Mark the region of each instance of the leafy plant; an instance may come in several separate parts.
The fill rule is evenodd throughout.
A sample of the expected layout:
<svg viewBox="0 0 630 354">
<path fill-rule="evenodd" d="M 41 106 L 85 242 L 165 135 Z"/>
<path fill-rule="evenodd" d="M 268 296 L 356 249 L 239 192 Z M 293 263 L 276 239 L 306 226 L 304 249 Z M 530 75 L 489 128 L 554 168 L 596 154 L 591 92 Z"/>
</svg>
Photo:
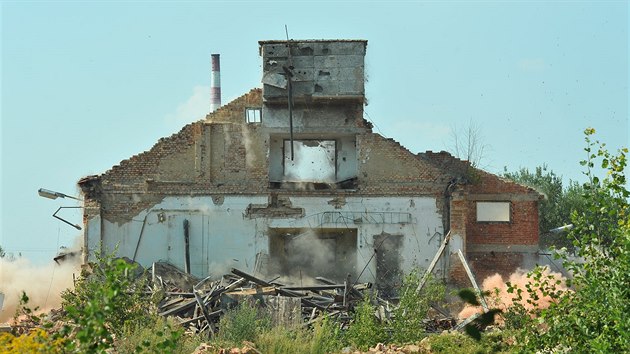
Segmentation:
<svg viewBox="0 0 630 354">
<path fill-rule="evenodd" d="M 291 330 L 281 327 L 275 327 L 262 331 L 257 338 L 257 349 L 264 353 L 273 354 L 282 354 L 289 353 L 302 354 L 313 353 L 311 350 L 313 339 L 312 333 L 304 329 L 297 329 Z"/>
<path fill-rule="evenodd" d="M 222 317 L 219 323 L 219 331 L 217 336 L 220 340 L 225 341 L 231 344 L 238 345 L 243 341 L 255 341 L 260 333 L 271 328 L 269 317 L 259 312 L 255 306 L 246 301 L 242 301 L 238 306 L 230 310 Z"/>
<path fill-rule="evenodd" d="M 322 354 L 340 351 L 343 345 L 343 334 L 341 331 L 340 324 L 328 316 L 324 316 L 322 320 L 313 326 L 312 343 L 310 352 L 314 354 Z"/>
<path fill-rule="evenodd" d="M 114 345 L 114 335 L 122 335 L 126 326 L 134 326 L 149 325 L 152 319 L 147 313 L 151 306 L 149 299 L 142 292 L 144 283 L 136 280 L 133 272 L 135 265 L 128 263 L 122 259 L 116 259 L 111 255 L 99 255 L 91 273 L 84 273 L 75 285 L 75 289 L 62 293 L 62 304 L 66 312 L 66 318 L 69 324 L 64 326 L 60 334 L 75 339 L 67 342 L 67 349 L 84 353 L 91 353 L 102 352 Z"/>
<path fill-rule="evenodd" d="M 523 322 L 525 326 L 518 332 L 519 350 L 523 352 L 556 352 L 560 351 L 583 352 L 623 352 L 630 348 L 630 322 L 627 317 L 630 311 L 630 230 L 628 198 L 630 194 L 626 187 L 627 148 L 620 149 L 613 155 L 607 151 L 604 144 L 592 140 L 595 130 L 590 128 L 585 130 L 587 158 L 581 163 L 586 169 L 585 174 L 589 181 L 583 185 L 585 206 L 582 210 L 573 212 L 572 217 L 574 228 L 569 235 L 582 261 L 575 261 L 560 253 L 555 256 L 563 259 L 563 264 L 572 274 L 573 291 L 557 291 L 558 283 L 543 276 L 540 269 L 535 269 L 530 275 L 531 280 L 525 291 L 531 294 L 543 293 L 551 296 L 554 300 L 547 309 L 535 308 L 532 313 L 536 320 Z M 594 172 L 597 165 L 606 171 L 606 176 L 601 179 Z"/>
<path fill-rule="evenodd" d="M 19 353 L 48 353 L 53 354 L 60 353 L 64 353 L 64 339 L 59 338 L 55 339 L 50 336 L 44 329 L 39 328 L 19 336 L 15 336 L 10 333 L 0 333 L 0 354 Z"/>
<path fill-rule="evenodd" d="M 380 342 L 385 342 L 387 338 L 387 334 L 384 328 L 375 316 L 375 310 L 368 295 L 355 308 L 351 324 L 345 334 L 345 338 L 348 343 L 357 348 L 362 350 L 366 350 L 370 347 Z"/>
<path fill-rule="evenodd" d="M 425 329 L 423 323 L 427 316 L 431 303 L 443 300 L 445 295 L 445 289 L 444 285 L 432 279 L 427 282 L 420 293 L 416 291 L 420 281 L 420 273 L 418 269 L 414 269 L 404 277 L 400 291 L 400 300 L 398 306 L 393 312 L 393 318 L 391 322 L 391 341 L 401 344 L 414 342 L 420 340 L 424 335 Z"/>
<path fill-rule="evenodd" d="M 115 346 L 117 351 L 123 353 L 180 353 L 185 354 L 193 352 L 196 347 L 201 341 L 201 339 L 193 336 L 184 336 L 182 328 L 171 319 L 155 316 L 153 322 L 147 326 L 140 326 L 126 327 L 124 331 L 124 335 L 119 337 L 116 341 Z"/>
</svg>

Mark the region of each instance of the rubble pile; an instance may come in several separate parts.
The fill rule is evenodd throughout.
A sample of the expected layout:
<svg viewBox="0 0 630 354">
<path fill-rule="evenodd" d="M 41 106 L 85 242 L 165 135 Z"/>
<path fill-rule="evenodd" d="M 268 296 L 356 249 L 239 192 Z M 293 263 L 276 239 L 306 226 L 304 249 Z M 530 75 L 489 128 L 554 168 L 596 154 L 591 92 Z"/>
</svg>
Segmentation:
<svg viewBox="0 0 630 354">
<path fill-rule="evenodd" d="M 337 283 L 322 277 L 315 278 L 321 285 L 299 286 L 286 285 L 273 281 L 267 281 L 237 269 L 232 269 L 230 274 L 222 276 L 220 280 L 212 281 L 208 277 L 193 285 L 187 290 L 165 279 L 181 279 L 172 273 L 180 271 L 173 267 L 164 274 L 165 268 L 161 264 L 158 271 L 154 266 L 153 275 L 154 281 L 163 288 L 165 296 L 158 306 L 159 315 L 176 317 L 183 326 L 193 333 L 216 333 L 221 315 L 241 301 L 252 301 L 269 313 L 274 323 L 292 326 L 297 325 L 308 325 L 318 320 L 324 313 L 346 323 L 350 318 L 349 311 L 364 298 L 363 292 L 371 287 L 371 283 L 352 284 L 348 281 Z"/>
</svg>

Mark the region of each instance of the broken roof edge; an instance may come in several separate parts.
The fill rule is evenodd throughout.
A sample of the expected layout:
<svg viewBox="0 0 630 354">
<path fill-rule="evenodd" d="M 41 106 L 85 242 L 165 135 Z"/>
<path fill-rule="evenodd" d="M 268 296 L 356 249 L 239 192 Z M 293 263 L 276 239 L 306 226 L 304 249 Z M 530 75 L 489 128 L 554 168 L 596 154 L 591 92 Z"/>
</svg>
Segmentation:
<svg viewBox="0 0 630 354">
<path fill-rule="evenodd" d="M 245 103 L 245 106 L 258 107 L 262 107 L 263 102 L 262 93 L 262 88 L 258 87 L 250 89 L 247 93 L 240 96 L 226 104 L 219 107 L 213 112 L 208 113 L 205 117 L 198 121 L 203 123 L 226 122 L 225 120 L 218 119 L 225 111 L 228 115 L 232 109 L 244 103 Z M 247 101 L 257 101 L 256 104 L 247 105 Z"/>
<path fill-rule="evenodd" d="M 262 88 L 253 88 L 248 92 L 240 96 L 226 104 L 221 106 L 214 112 L 209 113 L 205 117 L 184 125 L 181 129 L 168 136 L 159 138 L 155 144 L 149 149 L 122 160 L 105 171 L 100 174 L 85 176 L 79 179 L 77 183 L 80 186 L 85 185 L 87 183 L 101 182 L 104 177 L 106 177 L 114 171 L 123 168 L 140 160 L 149 154 L 158 151 L 161 145 L 171 140 L 177 139 L 187 132 L 191 132 L 194 127 L 203 124 L 213 123 L 212 117 L 224 114 L 229 114 L 233 113 L 233 108 L 246 102 L 251 96 L 259 95 L 262 106 Z M 217 123 L 225 123 L 225 121 L 217 121 Z"/>
<path fill-rule="evenodd" d="M 535 188 L 509 179 L 474 166 L 469 161 L 458 158 L 446 151 L 435 152 L 428 150 L 426 152 L 417 154 L 417 156 L 428 161 L 439 169 L 454 167 L 462 170 L 461 173 L 470 174 L 467 170 L 472 169 L 477 175 L 481 174 L 487 178 L 491 178 L 496 179 L 499 183 L 513 185 L 519 187 L 524 193 L 537 195 L 538 199 L 542 201 L 546 196 Z"/>
</svg>

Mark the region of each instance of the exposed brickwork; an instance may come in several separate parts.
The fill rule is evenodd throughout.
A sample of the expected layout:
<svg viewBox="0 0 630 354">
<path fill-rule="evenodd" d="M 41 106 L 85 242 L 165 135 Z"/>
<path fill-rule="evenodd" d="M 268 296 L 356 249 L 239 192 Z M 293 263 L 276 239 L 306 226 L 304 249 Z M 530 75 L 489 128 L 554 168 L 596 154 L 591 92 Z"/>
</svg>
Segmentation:
<svg viewBox="0 0 630 354">
<path fill-rule="evenodd" d="M 474 200 L 467 202 L 467 244 L 491 244 L 514 245 L 538 245 L 538 209 L 536 201 L 511 201 L 511 222 L 507 223 L 498 223 L 476 222 L 476 206 Z"/>
<path fill-rule="evenodd" d="M 359 188 L 362 193 L 378 195 L 415 195 L 423 195 L 440 196 L 446 185 L 444 173 L 425 160 L 419 158 L 394 140 L 385 138 L 380 135 L 371 132 L 357 136 L 359 170 L 358 168 Z"/>
<path fill-rule="evenodd" d="M 186 125 L 176 134 L 159 140 L 150 150 L 127 159 L 103 174 L 80 181 L 86 200 L 85 220 L 100 214 L 109 221 L 120 223 L 128 222 L 134 215 L 160 202 L 167 196 L 188 196 L 203 195 L 218 198 L 225 195 L 313 195 L 340 198 L 348 196 L 427 196 L 435 198 L 437 207 L 444 214 L 445 226 L 465 238 L 465 248 L 477 245 L 535 245 L 538 241 L 537 193 L 531 189 L 477 169 L 445 152 L 413 154 L 397 142 L 372 132 L 369 122 L 359 118 L 362 109 L 353 109 L 350 119 L 355 126 L 358 168 L 356 189 L 341 190 L 337 189 L 295 190 L 269 189 L 269 154 L 270 134 L 261 124 L 246 124 L 245 109 L 263 107 L 261 89 L 255 89 L 210 114 L 203 120 Z M 488 200 L 494 196 L 512 202 L 512 222 L 507 224 L 476 223 L 475 204 L 476 200 Z M 481 257 L 471 264 L 475 272 L 483 273 L 494 267 L 509 267 L 520 262 L 518 257 L 506 253 L 497 257 L 506 260 L 484 263 Z M 452 273 L 456 274 L 459 260 L 455 259 Z"/>
</svg>

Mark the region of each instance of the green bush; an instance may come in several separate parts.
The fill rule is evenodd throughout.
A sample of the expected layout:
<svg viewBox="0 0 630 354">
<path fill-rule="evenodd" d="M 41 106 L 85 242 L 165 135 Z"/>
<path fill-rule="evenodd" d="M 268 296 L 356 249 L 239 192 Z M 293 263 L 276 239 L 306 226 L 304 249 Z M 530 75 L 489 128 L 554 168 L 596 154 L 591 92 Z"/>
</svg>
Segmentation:
<svg viewBox="0 0 630 354">
<path fill-rule="evenodd" d="M 124 330 L 123 335 L 118 338 L 115 343 L 116 350 L 121 353 L 173 353 L 190 354 L 202 342 L 201 338 L 183 335 L 183 329 L 172 318 L 166 319 L 160 316 L 154 316 L 151 324 L 147 326 L 127 326 Z"/>
<path fill-rule="evenodd" d="M 343 346 L 343 335 L 339 323 L 327 316 L 325 316 L 322 320 L 314 325 L 313 330 L 312 338 L 311 353 L 316 354 L 320 354 L 331 353 L 340 351 Z"/>
<path fill-rule="evenodd" d="M 480 341 L 475 340 L 471 337 L 458 332 L 453 332 L 449 333 L 436 335 L 430 335 L 426 340 L 422 342 L 422 347 L 430 353 L 443 353 L 448 354 L 452 353 L 465 354 L 504 353 L 510 352 L 510 345 L 512 338 L 510 332 L 494 332 L 483 334 Z"/>
<path fill-rule="evenodd" d="M 312 353 L 313 337 L 312 333 L 304 329 L 289 330 L 282 327 L 275 327 L 261 332 L 258 336 L 256 343 L 256 348 L 266 354 L 283 354 L 287 353 L 304 354 Z"/>
<path fill-rule="evenodd" d="M 135 265 L 128 263 L 122 259 L 116 259 L 111 255 L 103 256 L 97 254 L 97 263 L 93 263 L 91 274 L 84 273 L 75 284 L 75 289 L 66 291 L 62 295 L 62 305 L 66 312 L 65 319 L 67 323 L 57 335 L 74 338 L 66 342 L 69 352 L 94 353 L 100 353 L 112 347 L 114 342 L 114 336 L 122 336 L 124 328 L 146 326 L 151 324 L 152 319 L 149 315 L 149 311 L 152 307 L 149 299 L 143 292 L 144 282 L 136 280 L 133 272 Z"/>
<path fill-rule="evenodd" d="M 425 335 L 425 329 L 422 321 L 426 319 L 432 302 L 438 302 L 444 300 L 445 294 L 445 286 L 441 283 L 430 278 L 423 288 L 420 292 L 416 291 L 420 281 L 420 276 L 421 272 L 416 268 L 404 277 L 400 293 L 400 300 L 398 306 L 393 312 L 393 318 L 391 322 L 391 341 L 398 344 L 412 343 L 421 340 Z"/>
<path fill-rule="evenodd" d="M 244 341 L 256 342 L 259 334 L 271 328 L 271 322 L 269 317 L 263 314 L 253 305 L 246 301 L 243 301 L 236 307 L 227 311 L 222 317 L 219 323 L 219 331 L 217 335 L 217 339 L 227 343 L 225 344 L 239 345 Z"/>
<path fill-rule="evenodd" d="M 357 306 L 352 317 L 352 321 L 344 336 L 345 341 L 358 349 L 365 350 L 381 342 L 385 342 L 388 336 L 383 325 L 378 320 L 375 315 L 375 310 L 368 295 Z"/>
<path fill-rule="evenodd" d="M 546 279 L 541 269 L 536 269 L 529 275 L 531 280 L 526 289 L 535 300 L 535 294 L 550 295 L 554 300 L 548 308 L 534 308 L 535 321 L 526 321 L 518 334 L 518 350 L 522 352 L 580 352 L 611 353 L 626 352 L 630 346 L 630 322 L 627 317 L 630 311 L 630 227 L 627 182 L 625 175 L 627 148 L 622 149 L 615 155 L 608 152 L 604 144 L 590 140 L 595 130 L 586 129 L 587 159 L 582 162 L 589 180 L 584 185 L 585 208 L 571 215 L 574 227 L 569 236 L 583 261 L 576 262 L 561 254 L 556 255 L 564 260 L 563 264 L 572 274 L 573 291 L 558 292 L 556 282 Z M 605 178 L 601 179 L 594 174 L 596 164 L 607 172 Z"/>
</svg>

